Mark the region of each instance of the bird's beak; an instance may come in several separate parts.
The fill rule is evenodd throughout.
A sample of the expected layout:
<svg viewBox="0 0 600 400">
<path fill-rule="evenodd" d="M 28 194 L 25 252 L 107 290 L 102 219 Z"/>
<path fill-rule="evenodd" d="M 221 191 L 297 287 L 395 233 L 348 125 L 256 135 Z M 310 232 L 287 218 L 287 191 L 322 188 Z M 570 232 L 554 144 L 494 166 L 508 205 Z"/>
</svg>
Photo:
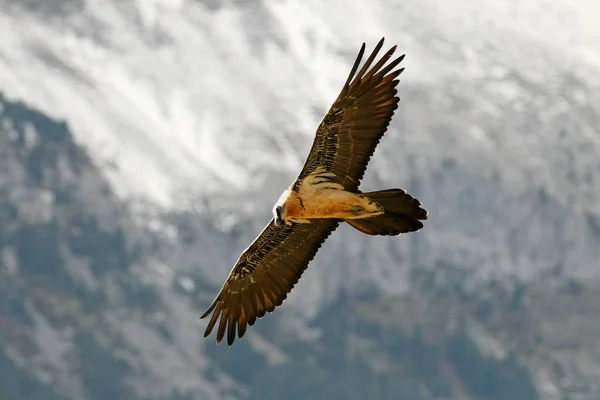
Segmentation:
<svg viewBox="0 0 600 400">
<path fill-rule="evenodd" d="M 280 226 L 284 224 L 283 220 L 279 217 L 276 217 L 274 220 L 274 222 L 276 226 Z"/>
</svg>

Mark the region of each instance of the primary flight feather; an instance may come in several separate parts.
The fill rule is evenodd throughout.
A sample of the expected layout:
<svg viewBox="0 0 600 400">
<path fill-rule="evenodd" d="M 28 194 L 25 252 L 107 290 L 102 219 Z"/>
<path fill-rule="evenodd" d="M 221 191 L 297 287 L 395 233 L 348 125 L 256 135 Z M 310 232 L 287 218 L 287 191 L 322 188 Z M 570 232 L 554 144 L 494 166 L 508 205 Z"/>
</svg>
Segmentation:
<svg viewBox="0 0 600 400">
<path fill-rule="evenodd" d="M 359 190 L 359 185 L 371 156 L 389 124 L 399 101 L 396 86 L 403 69 L 395 69 L 405 56 L 396 58 L 386 65 L 397 48 L 393 46 L 373 65 L 384 41 L 383 37 L 360 69 L 358 69 L 365 51 L 364 42 L 349 75 L 339 95 L 319 125 L 310 151 L 298 177 L 283 194 L 273 209 L 273 218 L 260 234 L 240 256 L 218 294 L 201 318 L 211 316 L 205 331 L 205 338 L 217 326 L 217 344 L 227 335 L 227 344 L 232 345 L 236 337 L 243 338 L 247 327 L 283 302 L 328 236 L 336 229 L 340 222 L 346 222 L 361 232 L 371 235 L 396 235 L 421 229 L 428 213 L 420 207 L 421 203 L 401 189 L 392 189 L 364 193 Z"/>
</svg>

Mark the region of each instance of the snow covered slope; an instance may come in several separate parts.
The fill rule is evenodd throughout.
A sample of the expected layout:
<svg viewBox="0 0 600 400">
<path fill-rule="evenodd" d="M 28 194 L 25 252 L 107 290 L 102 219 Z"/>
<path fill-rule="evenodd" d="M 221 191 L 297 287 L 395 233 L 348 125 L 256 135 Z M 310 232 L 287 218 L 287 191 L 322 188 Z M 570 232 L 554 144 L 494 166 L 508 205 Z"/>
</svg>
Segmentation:
<svg viewBox="0 0 600 400">
<path fill-rule="evenodd" d="M 24 100 L 52 116 L 67 120 L 77 136 L 77 140 L 89 147 L 120 193 L 166 207 L 187 207 L 181 197 L 242 190 L 255 183 L 254 176 L 272 168 L 293 172 L 301 165 L 318 121 L 336 95 L 363 40 L 372 47 L 382 35 L 408 55 L 403 85 L 430 84 L 432 92 L 442 80 L 488 79 L 512 69 L 545 86 L 566 70 L 597 80 L 600 63 L 600 29 L 594 21 L 600 7 L 592 1 L 501 1 L 482 7 L 476 2 L 413 1 L 333 2 L 288 0 L 248 1 L 140 0 L 132 1 L 54 0 L 50 2 L 2 0 L 0 16 L 0 89 L 10 98 Z M 411 140 L 435 144 L 440 138 L 417 132 Z M 511 96 L 511 87 L 497 87 L 498 96 Z M 498 142 L 520 142 L 520 138 L 502 137 Z M 486 101 L 490 93 L 475 94 Z M 404 102 L 414 101 L 404 94 Z"/>
</svg>

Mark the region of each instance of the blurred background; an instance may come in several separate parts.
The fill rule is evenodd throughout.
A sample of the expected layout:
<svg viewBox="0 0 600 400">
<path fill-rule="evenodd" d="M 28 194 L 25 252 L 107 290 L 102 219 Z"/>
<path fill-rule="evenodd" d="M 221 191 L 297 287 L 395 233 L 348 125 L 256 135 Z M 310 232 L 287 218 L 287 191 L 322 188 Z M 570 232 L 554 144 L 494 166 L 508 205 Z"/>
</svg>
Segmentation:
<svg viewBox="0 0 600 400">
<path fill-rule="evenodd" d="M 426 400 L 579 400 L 600 398 L 600 7 L 596 0 L 499 0 L 494 2 L 427 0 L 328 1 L 308 0 L 0 0 L 0 400 L 391 399 Z M 371 162 L 362 186 L 365 190 L 402 187 L 421 200 L 431 217 L 421 232 L 396 238 L 366 237 L 344 225 L 330 237 L 283 306 L 261 320 L 230 348 L 202 337 L 207 320 L 199 320 L 238 257 L 269 220 L 272 205 L 297 174 L 310 147 L 318 123 L 339 92 L 363 40 L 369 53 L 381 37 L 407 55 L 399 89 L 401 104 Z"/>
</svg>

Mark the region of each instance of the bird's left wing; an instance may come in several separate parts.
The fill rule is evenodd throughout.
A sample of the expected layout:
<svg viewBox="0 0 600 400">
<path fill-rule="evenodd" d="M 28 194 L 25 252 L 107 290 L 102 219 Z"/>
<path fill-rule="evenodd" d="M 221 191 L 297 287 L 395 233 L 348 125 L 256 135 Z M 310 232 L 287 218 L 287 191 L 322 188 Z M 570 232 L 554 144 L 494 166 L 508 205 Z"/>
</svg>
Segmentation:
<svg viewBox="0 0 600 400">
<path fill-rule="evenodd" d="M 394 69 L 403 60 L 404 55 L 396 58 L 384 67 L 395 51 L 397 46 L 392 47 L 374 64 L 376 58 L 383 45 L 384 39 L 381 39 L 360 70 L 358 68 L 365 51 L 364 42 L 349 75 L 340 93 L 318 127 L 312 146 L 299 177 L 298 182 L 307 176 L 321 169 L 335 173 L 334 179 L 348 190 L 357 190 L 370 159 L 389 124 L 399 101 L 397 94 L 398 77 L 404 69 Z"/>
<path fill-rule="evenodd" d="M 252 326 L 257 318 L 263 317 L 266 312 L 271 312 L 284 301 L 327 237 L 337 228 L 339 221 L 330 219 L 312 220 L 310 224 L 297 224 L 276 226 L 272 220 L 255 240 L 242 254 L 234 266 L 222 288 L 210 306 L 201 318 L 205 318 L 213 312 L 205 332 L 204 337 L 209 335 L 219 320 L 217 332 L 217 343 L 221 342 L 227 332 L 227 341 L 230 346 L 236 338 L 236 326 L 239 338 L 243 337 L 248 325 Z"/>
</svg>

